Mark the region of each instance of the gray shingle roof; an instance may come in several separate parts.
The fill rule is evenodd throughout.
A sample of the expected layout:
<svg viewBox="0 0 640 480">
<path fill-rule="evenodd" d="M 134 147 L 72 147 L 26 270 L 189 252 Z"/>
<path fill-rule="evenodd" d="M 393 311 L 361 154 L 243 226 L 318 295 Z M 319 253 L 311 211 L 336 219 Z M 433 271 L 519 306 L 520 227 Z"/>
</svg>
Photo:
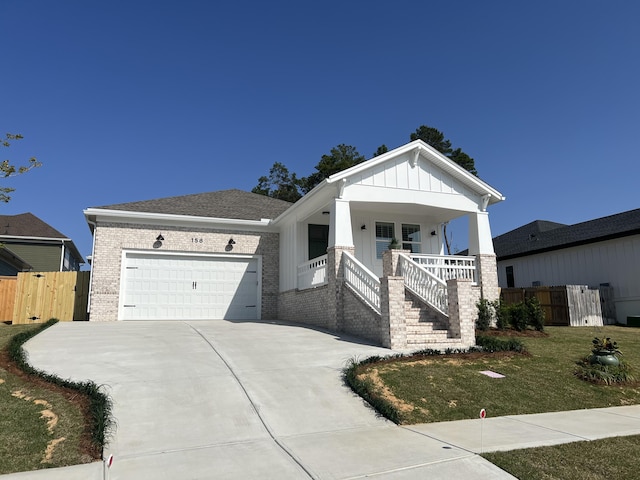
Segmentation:
<svg viewBox="0 0 640 480">
<path fill-rule="evenodd" d="M 167 214 L 206 217 L 248 220 L 274 219 L 290 207 L 292 203 L 253 193 L 235 189 L 141 201 L 109 205 L 95 208 L 137 212 Z"/>
<path fill-rule="evenodd" d="M 538 220 L 501 235 L 493 239 L 494 250 L 499 260 L 523 256 L 585 244 L 636 234 L 640 234 L 640 209 L 633 210 L 580 223 L 572 225 L 568 225 L 552 222 Z"/>
<path fill-rule="evenodd" d="M 65 239 L 67 237 L 31 213 L 24 213 L 16 215 L 0 215 L 0 236 L 16 236 L 31 237 L 56 238 Z"/>
</svg>

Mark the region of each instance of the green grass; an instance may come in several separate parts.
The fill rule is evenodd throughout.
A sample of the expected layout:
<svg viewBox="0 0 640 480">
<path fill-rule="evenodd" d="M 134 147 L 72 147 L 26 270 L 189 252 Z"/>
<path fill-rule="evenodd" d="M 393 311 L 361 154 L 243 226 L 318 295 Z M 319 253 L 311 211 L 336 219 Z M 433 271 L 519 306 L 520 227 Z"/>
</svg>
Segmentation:
<svg viewBox="0 0 640 480">
<path fill-rule="evenodd" d="M 534 480 L 590 480 L 635 479 L 640 478 L 640 473 L 638 469 L 638 459 L 640 455 L 640 435 L 617 437 L 600 440 L 570 443 L 561 445 L 503 452 L 486 453 L 482 456 L 519 479 Z"/>
<path fill-rule="evenodd" d="M 636 384 L 621 386 L 594 385 L 576 377 L 577 361 L 589 354 L 594 336 L 608 336 L 617 341 L 626 361 L 638 379 L 640 368 L 640 330 L 622 327 L 547 327 L 548 337 L 520 338 L 529 355 L 498 353 L 467 357 L 458 355 L 430 356 L 414 360 L 402 359 L 379 363 L 368 363 L 357 367 L 354 374 L 370 385 L 367 394 L 370 398 L 381 398 L 396 405 L 397 415 L 392 420 L 404 424 L 423 423 L 476 418 L 481 408 L 486 408 L 488 415 L 494 417 L 498 416 L 626 405 L 640 403 L 640 386 Z M 496 379 L 480 374 L 485 369 L 503 374 L 506 378 Z"/>
<path fill-rule="evenodd" d="M 4 350 L 3 362 L 0 366 L 0 474 L 71 465 L 93 461 L 101 451 L 106 429 L 99 424 L 109 422 L 110 401 L 97 391 L 92 393 L 98 387 L 90 382 L 77 384 L 34 370 L 27 362 L 21 347 L 24 342 L 49 325 L 22 325 L 8 326 L 0 324 L 0 351 Z M 19 374 L 7 366 L 7 357 L 29 374 Z M 46 457 L 48 445 L 51 450 L 50 457 Z M 106 416 L 103 410 L 106 404 L 107 409 Z M 100 396 L 105 398 L 96 400 Z"/>
<path fill-rule="evenodd" d="M 429 356 L 418 358 L 395 358 L 384 361 L 366 360 L 345 369 L 345 380 L 365 391 L 363 397 L 383 415 L 397 423 L 410 424 L 476 418 L 481 408 L 486 408 L 490 417 L 636 404 L 640 404 L 640 386 L 637 382 L 625 385 L 598 385 L 581 380 L 575 374 L 578 362 L 590 353 L 592 338 L 608 336 L 617 342 L 623 353 L 623 358 L 636 379 L 640 378 L 640 328 L 609 327 L 546 327 L 549 337 L 519 338 L 529 354 L 505 353 Z M 537 448 L 488 453 L 482 456 L 517 478 L 525 480 L 599 480 L 640 478 L 637 460 L 640 456 L 640 436 L 627 436 Z M 501 379 L 493 379 L 478 373 L 484 370 L 490 370 L 506 375 Z"/>
</svg>

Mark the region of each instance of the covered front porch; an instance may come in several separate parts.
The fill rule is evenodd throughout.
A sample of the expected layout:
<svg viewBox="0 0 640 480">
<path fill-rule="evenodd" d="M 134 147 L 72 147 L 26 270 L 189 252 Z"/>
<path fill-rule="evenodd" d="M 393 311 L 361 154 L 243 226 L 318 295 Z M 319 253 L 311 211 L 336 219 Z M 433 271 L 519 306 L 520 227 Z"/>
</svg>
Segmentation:
<svg viewBox="0 0 640 480">
<path fill-rule="evenodd" d="M 493 301 L 498 295 L 497 274 L 487 207 L 491 204 L 503 200 L 501 194 L 424 144 L 418 141 L 330 177 L 291 208 L 286 217 L 280 220 L 280 294 L 278 313 L 281 318 L 295 320 L 302 306 L 310 323 L 338 331 L 345 331 L 369 338 L 391 348 L 465 348 L 474 344 L 475 303 L 482 296 Z M 467 221 L 468 241 L 468 256 L 449 255 L 447 251 L 447 226 L 453 221 Z"/>
</svg>

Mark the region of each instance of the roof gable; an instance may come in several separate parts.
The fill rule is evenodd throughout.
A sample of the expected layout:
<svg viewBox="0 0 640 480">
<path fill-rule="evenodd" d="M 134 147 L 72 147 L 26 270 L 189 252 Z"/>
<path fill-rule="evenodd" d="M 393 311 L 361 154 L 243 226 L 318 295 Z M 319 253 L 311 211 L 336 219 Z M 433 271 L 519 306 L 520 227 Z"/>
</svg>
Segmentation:
<svg viewBox="0 0 640 480">
<path fill-rule="evenodd" d="M 571 225 L 562 224 L 538 220 L 497 237 L 493 239 L 494 249 L 499 260 L 523 256 L 585 244 L 617 238 L 640 233 L 640 208 L 625 212 Z"/>
<path fill-rule="evenodd" d="M 361 163 L 329 177 L 325 182 L 330 183 L 345 180 L 352 184 L 372 185 L 440 193 L 456 193 L 468 195 L 490 195 L 489 200 L 490 204 L 504 200 L 502 194 L 421 140 L 416 140 L 370 160 Z"/>
<path fill-rule="evenodd" d="M 292 203 L 253 193 L 235 189 L 172 197 L 95 207 L 99 209 L 187 216 L 217 218 L 247 220 L 260 220 L 266 218 L 270 219 L 275 218 L 291 206 Z"/>
<path fill-rule="evenodd" d="M 31 213 L 24 213 L 16 215 L 0 215 L 0 237 L 5 236 L 31 237 L 52 238 L 66 239 L 67 237 Z"/>
<path fill-rule="evenodd" d="M 431 192 L 437 193 L 460 194 L 470 196 L 475 194 L 464 183 L 438 166 L 419 155 L 414 161 L 414 152 L 405 152 L 386 161 L 374 165 L 367 169 L 353 173 L 350 177 L 350 183 L 355 184 Z"/>
</svg>

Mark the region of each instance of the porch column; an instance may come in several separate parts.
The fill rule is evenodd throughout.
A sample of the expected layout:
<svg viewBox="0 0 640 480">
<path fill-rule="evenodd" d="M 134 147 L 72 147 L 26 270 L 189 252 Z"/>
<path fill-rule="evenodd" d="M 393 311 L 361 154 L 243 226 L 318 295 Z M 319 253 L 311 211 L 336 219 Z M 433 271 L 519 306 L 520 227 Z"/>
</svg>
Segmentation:
<svg viewBox="0 0 640 480">
<path fill-rule="evenodd" d="M 478 284 L 481 288 L 481 293 L 482 297 L 490 301 L 498 300 L 500 293 L 500 289 L 498 285 L 497 267 L 496 256 L 494 252 L 488 212 L 482 210 L 469 215 L 469 255 L 476 256 L 476 266 L 478 277 Z"/>
<path fill-rule="evenodd" d="M 348 200 L 339 199 L 335 199 L 331 207 L 330 213 L 329 232 L 328 247 L 354 247 L 350 210 L 350 205 Z"/>
<path fill-rule="evenodd" d="M 484 211 L 477 211 L 477 212 L 469 214 L 469 255 L 488 254 L 494 254 L 491 231 L 490 226 L 488 212 Z"/>
</svg>

